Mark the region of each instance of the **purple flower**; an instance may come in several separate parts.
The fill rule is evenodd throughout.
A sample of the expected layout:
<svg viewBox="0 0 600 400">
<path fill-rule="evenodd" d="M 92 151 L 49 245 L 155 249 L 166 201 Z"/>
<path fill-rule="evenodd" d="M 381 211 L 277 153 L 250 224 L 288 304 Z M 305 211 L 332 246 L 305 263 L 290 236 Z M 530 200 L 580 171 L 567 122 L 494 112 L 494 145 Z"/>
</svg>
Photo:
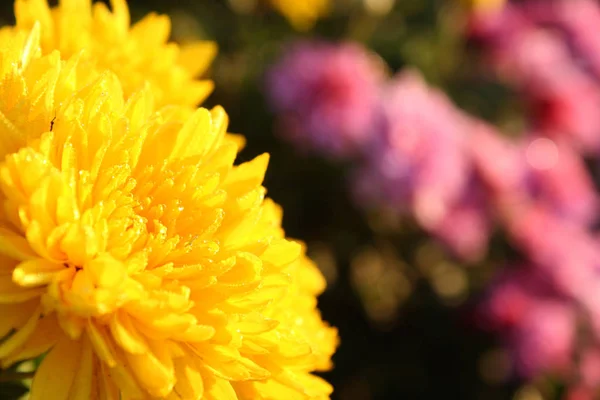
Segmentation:
<svg viewBox="0 0 600 400">
<path fill-rule="evenodd" d="M 380 86 L 384 78 L 382 63 L 371 53 L 354 43 L 336 44 L 321 42 L 300 42 L 291 46 L 276 65 L 272 67 L 267 76 L 267 96 L 273 110 L 277 114 L 282 135 L 301 150 L 318 153 L 326 156 L 345 157 L 354 156 L 372 134 L 375 128 Z"/>
</svg>

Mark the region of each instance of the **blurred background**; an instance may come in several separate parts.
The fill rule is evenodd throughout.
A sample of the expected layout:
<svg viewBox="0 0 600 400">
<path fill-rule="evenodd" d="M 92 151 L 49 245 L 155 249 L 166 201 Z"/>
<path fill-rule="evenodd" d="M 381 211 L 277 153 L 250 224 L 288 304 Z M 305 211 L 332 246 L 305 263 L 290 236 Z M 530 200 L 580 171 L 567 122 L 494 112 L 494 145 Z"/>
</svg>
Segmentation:
<svg viewBox="0 0 600 400">
<path fill-rule="evenodd" d="M 600 144 L 600 4 L 593 0 L 145 0 L 129 0 L 134 21 L 153 11 L 172 17 L 172 40 L 183 43 L 200 39 L 216 41 L 220 51 L 207 76 L 215 81 L 215 90 L 204 106 L 223 105 L 230 115 L 230 132 L 245 134 L 248 140 L 239 162 L 268 151 L 272 158 L 265 183 L 270 197 L 283 206 L 287 235 L 307 242 L 309 255 L 317 262 L 330 285 L 319 301 L 324 318 L 339 329 L 342 342 L 334 358 L 335 369 L 323 375 L 335 386 L 334 400 L 435 399 L 594 399 L 600 382 L 600 312 L 597 179 Z M 12 0 L 0 4 L 2 23 L 12 23 Z"/>
</svg>

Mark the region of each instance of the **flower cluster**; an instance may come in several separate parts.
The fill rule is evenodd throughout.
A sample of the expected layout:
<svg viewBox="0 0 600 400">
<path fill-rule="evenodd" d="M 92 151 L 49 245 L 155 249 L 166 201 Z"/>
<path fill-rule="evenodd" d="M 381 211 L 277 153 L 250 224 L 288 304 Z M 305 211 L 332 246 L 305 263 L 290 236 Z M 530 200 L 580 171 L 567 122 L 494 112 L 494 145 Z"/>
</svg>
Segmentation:
<svg viewBox="0 0 600 400">
<path fill-rule="evenodd" d="M 366 142 L 372 132 L 372 122 L 378 109 L 379 90 L 384 77 L 382 61 L 356 44 L 350 43 L 339 45 L 322 42 L 300 42 L 290 46 L 279 62 L 270 71 L 267 77 L 267 85 L 271 107 L 279 116 L 282 134 L 300 149 L 338 158 L 354 156 Z"/>
<path fill-rule="evenodd" d="M 474 184 L 475 177 L 473 167 L 469 160 L 468 138 L 466 133 L 472 124 L 468 117 L 457 110 L 443 93 L 429 87 L 415 71 L 400 73 L 382 89 L 377 125 L 379 129 L 370 133 L 368 146 L 354 175 L 353 186 L 355 197 L 363 207 L 384 207 L 412 215 L 421 226 L 447 244 L 455 253 L 466 258 L 474 257 L 484 249 L 488 228 L 488 218 L 480 198 L 482 194 Z M 454 231 L 459 225 L 461 236 L 455 235 Z"/>
<path fill-rule="evenodd" d="M 560 0 L 546 1 L 528 0 L 521 2 L 510 2 L 498 13 L 474 14 L 470 25 L 472 37 L 480 44 L 488 66 L 497 76 L 516 90 L 528 105 L 527 117 L 532 134 L 525 135 L 529 144 L 524 156 L 534 169 L 539 181 L 535 187 L 529 183 L 533 194 L 529 202 L 515 201 L 514 190 L 506 192 L 513 198 L 501 208 L 509 237 L 525 256 L 527 266 L 521 268 L 521 272 L 505 274 L 490 289 L 482 310 L 486 320 L 503 337 L 508 348 L 513 353 L 518 374 L 529 377 L 549 373 L 564 378 L 574 399 L 592 399 L 600 384 L 598 353 L 600 341 L 597 269 L 600 265 L 600 252 L 595 230 L 598 220 L 598 195 L 582 157 L 598 158 L 600 147 L 600 122 L 596 110 L 600 105 L 600 80 L 598 61 L 600 42 L 594 32 L 600 21 L 600 6 L 597 2 L 584 0 L 568 1 Z M 506 314 L 520 309 L 510 323 L 506 323 Z M 555 168 L 548 170 L 547 165 L 554 162 Z M 548 201 L 541 202 L 540 195 Z"/>
<path fill-rule="evenodd" d="M 294 45 L 271 70 L 267 79 L 269 100 L 277 114 L 283 135 L 300 149 L 336 158 L 356 159 L 358 166 L 353 174 L 353 192 L 358 202 L 365 208 L 386 207 L 400 213 L 410 214 L 428 231 L 443 241 L 456 254 L 465 258 L 474 258 L 484 251 L 490 226 L 486 208 L 482 201 L 483 191 L 473 183 L 477 178 L 470 157 L 468 131 L 477 125 L 466 115 L 461 112 L 440 92 L 429 88 L 416 71 L 402 72 L 392 79 L 386 79 L 380 62 L 374 64 L 376 57 L 354 45 L 310 42 Z M 462 235 L 455 235 L 453 229 L 461 225 Z"/>
<path fill-rule="evenodd" d="M 527 123 L 520 136 L 508 138 L 496 128 L 461 111 L 439 90 L 429 87 L 415 71 L 401 71 L 391 79 L 373 79 L 373 68 L 362 68 L 364 57 L 354 57 L 353 78 L 347 80 L 345 70 L 330 61 L 348 45 L 309 45 L 325 53 L 306 51 L 307 44 L 299 45 L 272 69 L 268 94 L 281 121 L 297 124 L 289 140 L 298 147 L 326 155 L 351 157 L 354 163 L 351 183 L 354 196 L 363 208 L 384 208 L 413 219 L 428 233 L 442 242 L 453 255 L 465 261 L 483 257 L 493 230 L 502 231 L 518 255 L 489 289 L 480 310 L 485 324 L 500 334 L 513 357 L 516 373 L 528 377 L 549 373 L 564 379 L 571 394 L 579 399 L 591 399 L 600 385 L 600 304 L 598 300 L 600 257 L 597 235 L 600 200 L 585 158 L 600 157 L 600 42 L 593 28 L 600 26 L 600 4 L 591 0 L 525 0 L 474 9 L 469 26 L 471 38 L 479 44 L 488 70 L 523 98 Z M 362 93 L 362 102 L 352 102 L 353 95 L 343 96 L 345 103 L 336 99 L 337 112 L 349 116 L 339 123 L 338 115 L 329 111 L 330 104 L 343 92 Z M 284 86 L 291 87 L 287 101 L 281 93 Z M 349 131 L 347 122 L 358 131 Z"/>
<path fill-rule="evenodd" d="M 540 134 L 565 141 L 588 154 L 597 154 L 600 149 L 600 117 L 596 111 L 600 106 L 600 57 L 600 41 L 593 31 L 600 23 L 600 8 L 594 0 L 528 0 L 506 4 L 505 8 L 496 13 L 474 14 L 471 23 L 471 35 L 482 44 L 491 69 L 497 72 L 500 77 L 520 92 L 529 107 L 530 122 Z"/>
<path fill-rule="evenodd" d="M 282 210 L 267 197 L 262 183 L 268 162 L 267 154 L 235 166 L 240 140 L 227 133 L 228 116 L 219 106 L 211 110 L 193 107 L 209 91 L 210 85 L 193 77 L 208 64 L 212 51 L 202 44 L 183 49 L 166 42 L 168 19 L 152 15 L 130 28 L 126 3 L 114 0 L 112 13 L 101 3 L 93 4 L 88 0 L 64 0 L 51 10 L 45 0 L 16 0 L 17 24 L 0 33 L 0 204 L 0 338 L 0 364 L 3 368 L 44 355 L 32 382 L 30 399 L 82 399 L 327 399 L 333 388 L 311 372 L 331 368 L 330 358 L 337 344 L 337 332 L 322 321 L 315 304 L 326 283 L 317 268 L 305 255 L 304 245 L 286 238 L 281 226 Z"/>
<path fill-rule="evenodd" d="M 58 49 L 64 60 L 76 55 L 81 58 L 80 62 L 87 65 L 90 69 L 109 70 L 119 78 L 126 98 L 148 84 L 157 106 L 176 105 L 188 106 L 193 109 L 209 95 L 213 88 L 213 83 L 208 80 L 199 80 L 195 77 L 206 71 L 216 53 L 216 45 L 211 42 L 194 42 L 181 47 L 168 42 L 170 31 L 170 19 L 164 15 L 150 14 L 132 26 L 126 0 L 111 0 L 112 12 L 103 2 L 79 1 L 60 1 L 56 7 L 51 9 L 46 0 L 15 0 L 16 26 L 0 29 L 0 39 L 9 40 L 14 31 L 29 32 L 35 23 L 41 24 L 40 48 L 44 56 Z"/>
<path fill-rule="evenodd" d="M 512 266 L 499 276 L 488 290 L 479 312 L 483 326 L 500 334 L 504 344 L 512 356 L 516 373 L 527 378 L 534 378 L 542 374 L 550 374 L 564 380 L 573 399 L 594 399 L 600 384 L 600 365 L 598 356 L 600 352 L 600 335 L 597 270 L 600 265 L 600 247 L 597 239 L 579 224 L 573 221 L 560 220 L 540 208 L 529 208 L 508 224 L 510 237 L 519 246 L 526 258 L 523 265 Z"/>
</svg>

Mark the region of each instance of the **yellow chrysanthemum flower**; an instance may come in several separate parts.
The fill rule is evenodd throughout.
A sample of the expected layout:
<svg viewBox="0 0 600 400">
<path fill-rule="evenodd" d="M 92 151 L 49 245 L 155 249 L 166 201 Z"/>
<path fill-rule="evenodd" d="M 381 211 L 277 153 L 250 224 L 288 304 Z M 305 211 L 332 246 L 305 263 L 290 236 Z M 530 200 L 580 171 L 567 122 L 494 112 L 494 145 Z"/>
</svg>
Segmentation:
<svg viewBox="0 0 600 400">
<path fill-rule="evenodd" d="M 261 185 L 269 157 L 265 155 L 234 167 L 238 146 L 226 135 L 227 117 L 222 109 L 189 111 L 175 106 L 156 109 L 150 86 L 126 97 L 115 73 L 90 71 L 80 53 L 63 61 L 57 51 L 44 55 L 39 45 L 39 24 L 27 37 L 22 31 L 14 35 L 8 46 L 0 49 L 0 301 L 0 366 L 5 367 L 47 353 L 33 378 L 30 400 L 210 399 L 328 399 L 332 387 L 310 372 L 329 368 L 338 335 L 323 322 L 316 308 L 316 295 L 324 289 L 324 280 L 298 243 L 285 239 L 281 224 L 281 210 L 265 197 L 265 190 Z"/>
<path fill-rule="evenodd" d="M 130 17 L 128 8 L 125 0 L 111 0 L 112 13 L 102 1 L 92 5 L 92 0 L 60 0 L 58 6 L 50 9 L 47 0 L 15 0 L 16 27 L 4 27 L 0 32 L 0 38 L 10 36 L 12 30 L 29 31 L 37 20 L 41 25 L 41 45 L 43 54 L 48 54 L 54 50 L 59 50 L 65 59 L 79 53 L 84 48 L 86 51 L 79 63 L 89 63 L 90 69 L 109 69 L 117 75 L 127 97 L 141 89 L 144 85 L 148 84 L 158 106 L 173 104 L 196 107 L 209 95 L 213 88 L 213 83 L 208 80 L 199 80 L 194 78 L 206 71 L 216 52 L 216 45 L 211 42 L 199 42 L 180 47 L 174 43 L 169 43 L 170 27 L 169 16 L 150 14 L 130 28 Z"/>
<path fill-rule="evenodd" d="M 275 8 L 291 23 L 293 27 L 301 31 L 308 30 L 313 27 L 316 21 L 327 14 L 330 6 L 330 0 L 270 0 L 274 8 Z"/>
</svg>

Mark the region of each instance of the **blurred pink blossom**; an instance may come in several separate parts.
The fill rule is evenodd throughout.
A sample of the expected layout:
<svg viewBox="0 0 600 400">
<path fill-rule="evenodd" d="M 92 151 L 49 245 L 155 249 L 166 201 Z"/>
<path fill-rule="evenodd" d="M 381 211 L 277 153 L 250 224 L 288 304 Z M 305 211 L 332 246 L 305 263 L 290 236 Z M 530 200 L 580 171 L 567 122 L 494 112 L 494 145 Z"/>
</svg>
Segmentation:
<svg viewBox="0 0 600 400">
<path fill-rule="evenodd" d="M 501 333 L 507 348 L 511 354 L 516 372 L 522 376 L 531 377 L 543 372 L 567 373 L 573 366 L 577 310 L 574 304 L 559 296 L 533 265 L 523 265 L 510 268 L 489 288 L 487 297 L 481 304 L 479 310 L 485 325 Z"/>
<path fill-rule="evenodd" d="M 469 143 L 469 149 L 474 168 L 480 178 L 483 185 L 488 193 L 488 197 L 492 203 L 504 202 L 506 197 L 513 196 L 522 190 L 525 177 L 525 164 L 516 142 L 505 137 L 493 127 L 482 122 L 473 121 Z M 519 198 L 524 195 L 518 194 Z"/>
<path fill-rule="evenodd" d="M 528 100 L 532 109 L 532 126 L 550 137 L 566 139 L 581 149 L 596 153 L 600 147 L 600 115 L 596 112 L 600 107 L 600 88 L 594 78 L 583 71 L 576 65 L 566 45 L 557 34 L 538 29 L 529 31 L 520 38 L 507 58 L 511 60 L 505 67 L 509 76 Z"/>
<path fill-rule="evenodd" d="M 586 63 L 596 63 L 600 53 L 586 61 L 574 55 L 572 43 L 577 43 L 577 48 L 588 53 L 600 48 L 600 39 L 592 27 L 596 24 L 600 6 L 591 4 L 587 1 L 529 1 L 510 3 L 503 12 L 492 14 L 477 14 L 473 16 L 472 35 L 482 44 L 492 69 L 521 93 L 531 109 L 530 118 L 531 128 L 547 136 L 567 142 L 589 153 L 597 153 L 600 149 L 600 114 L 596 112 L 600 107 L 600 86 L 596 76 L 589 73 Z M 560 34 L 561 28 L 563 32 L 572 31 L 571 35 Z M 589 20 L 582 20 L 585 13 Z M 580 19 L 584 26 L 577 26 Z"/>
<path fill-rule="evenodd" d="M 576 313 L 574 308 L 567 303 L 558 301 L 541 300 L 534 305 L 516 327 L 515 331 L 510 335 L 513 342 L 512 347 L 516 368 L 520 375 L 530 377 L 535 376 L 542 372 L 553 372 L 564 373 L 569 371 L 573 366 L 574 351 L 576 328 Z"/>
<path fill-rule="evenodd" d="M 356 172 L 354 179 L 354 193 L 362 206 L 383 206 L 412 215 L 421 226 L 446 244 L 454 253 L 463 258 L 476 257 L 486 245 L 489 228 L 489 221 L 478 184 L 471 182 L 472 172 L 467 145 L 470 120 L 441 92 L 428 86 L 417 72 L 410 71 L 399 74 L 382 90 L 382 129 L 378 131 L 365 149 L 363 162 Z"/>
<path fill-rule="evenodd" d="M 540 204 L 558 217 L 586 225 L 591 225 L 598 217 L 598 197 L 592 180 L 580 156 L 570 147 L 550 139 L 533 135 L 516 141 L 504 137 L 492 127 L 480 123 L 475 126 L 470 142 L 474 167 L 487 190 L 490 207 L 500 208 L 502 212 L 508 212 L 515 207 L 523 207 L 533 203 Z"/>
<path fill-rule="evenodd" d="M 596 221 L 598 214 L 598 196 L 592 179 L 588 172 L 581 156 L 568 146 L 549 139 L 538 137 L 533 137 L 526 140 L 521 146 L 521 151 L 525 158 L 527 175 L 527 185 L 533 198 L 548 205 L 555 215 L 568 220 L 588 226 Z"/>
<path fill-rule="evenodd" d="M 377 131 L 365 153 L 364 165 L 358 175 L 358 194 L 361 199 L 376 204 L 385 204 L 394 207 L 402 207 L 415 214 L 418 221 L 425 226 L 433 226 L 444 217 L 450 207 L 459 200 L 468 182 L 469 167 L 465 151 L 465 133 L 468 125 L 466 119 L 450 102 L 442 93 L 427 86 L 420 76 L 413 72 L 399 74 L 384 90 L 381 101 L 383 112 L 382 123 L 383 129 Z"/>
<path fill-rule="evenodd" d="M 479 312 L 481 325 L 489 329 L 504 331 L 513 329 L 525 319 L 530 310 L 540 298 L 553 298 L 558 294 L 552 288 L 551 283 L 545 277 L 538 268 L 528 264 L 506 266 L 488 289 L 487 298 L 479 305 Z"/>
<path fill-rule="evenodd" d="M 382 64 L 377 57 L 358 45 L 352 43 L 336 44 L 324 42 L 299 42 L 289 47 L 279 62 L 271 68 L 267 76 L 267 96 L 270 104 L 278 117 L 281 134 L 301 150 L 318 153 L 325 156 L 346 157 L 353 156 L 372 134 L 375 128 L 380 86 L 385 76 Z"/>
<path fill-rule="evenodd" d="M 430 227 L 430 233 L 443 242 L 459 259 L 471 261 L 478 260 L 485 256 L 490 233 L 493 227 L 493 223 L 485 196 L 478 182 L 474 182 L 465 191 L 460 199 L 449 208 L 447 213 L 434 226 Z"/>
<path fill-rule="evenodd" d="M 567 220 L 558 218 L 540 205 L 534 205 L 513 210 L 512 214 L 506 216 L 506 224 L 509 235 L 513 242 L 524 254 L 530 260 L 541 268 L 553 282 L 556 288 L 566 295 L 583 303 L 587 302 L 598 293 L 600 280 L 600 247 L 597 240 L 589 231 L 578 224 Z"/>
<path fill-rule="evenodd" d="M 568 45 L 576 62 L 584 68 L 588 69 L 600 78 L 600 36 L 596 34 L 600 23 L 600 4 L 595 0 L 530 0 L 522 3 L 524 17 L 536 24 L 551 27 L 563 34 L 564 40 Z"/>
<path fill-rule="evenodd" d="M 594 400 L 596 397 L 596 390 L 582 385 L 577 385 L 579 386 L 569 387 L 565 397 L 566 400 Z"/>
<path fill-rule="evenodd" d="M 600 348 L 596 347 L 595 348 L 587 349 L 582 355 L 580 363 L 580 374 L 583 385 L 588 388 L 594 388 L 600 386 Z"/>
</svg>

